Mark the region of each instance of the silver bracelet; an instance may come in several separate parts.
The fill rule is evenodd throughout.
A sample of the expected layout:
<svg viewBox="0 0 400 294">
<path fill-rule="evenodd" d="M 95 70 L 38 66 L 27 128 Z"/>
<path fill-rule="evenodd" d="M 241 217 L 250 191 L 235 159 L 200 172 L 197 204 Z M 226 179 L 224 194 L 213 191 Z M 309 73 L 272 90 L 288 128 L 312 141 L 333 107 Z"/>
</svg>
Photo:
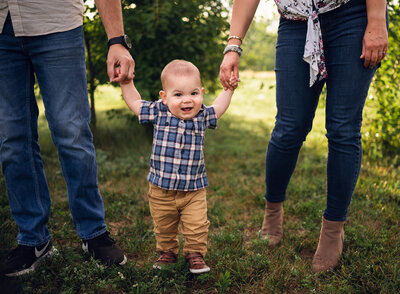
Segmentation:
<svg viewBox="0 0 400 294">
<path fill-rule="evenodd" d="M 242 48 L 238 45 L 227 45 L 224 50 L 223 53 L 224 55 L 229 52 L 236 52 L 239 56 L 240 57 L 242 53 Z"/>
</svg>

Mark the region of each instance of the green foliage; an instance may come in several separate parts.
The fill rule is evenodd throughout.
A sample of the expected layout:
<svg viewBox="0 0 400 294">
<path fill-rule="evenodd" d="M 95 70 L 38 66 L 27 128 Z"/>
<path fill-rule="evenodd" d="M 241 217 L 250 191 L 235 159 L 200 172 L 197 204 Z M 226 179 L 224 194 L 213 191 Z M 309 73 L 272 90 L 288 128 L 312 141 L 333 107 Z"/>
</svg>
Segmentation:
<svg viewBox="0 0 400 294">
<path fill-rule="evenodd" d="M 223 294 L 228 292 L 231 284 L 230 276 L 230 272 L 228 271 L 224 271 L 226 272 L 222 274 L 222 273 L 220 274 L 219 279 L 216 283 L 216 285 L 219 289 L 219 293 Z"/>
<path fill-rule="evenodd" d="M 373 86 L 374 91 L 373 102 L 376 108 L 376 113 L 364 137 L 364 151 L 373 158 L 397 165 L 400 165 L 400 93 L 399 89 L 400 77 L 400 28 L 398 24 L 400 23 L 400 6 L 393 1 L 388 1 L 389 9 L 389 46 L 387 54 L 380 68 L 376 74 Z"/>
<path fill-rule="evenodd" d="M 241 69 L 248 70 L 259 71 L 274 70 L 275 58 L 276 34 L 272 34 L 267 32 L 267 28 L 270 24 L 270 21 L 266 19 L 260 19 L 253 21 L 249 29 L 242 46 L 243 50 L 243 54 L 240 61 L 241 65 Z"/>
<path fill-rule="evenodd" d="M 108 50 L 107 45 L 107 36 L 99 15 L 95 7 L 90 7 L 86 5 L 85 7 L 84 20 L 84 35 L 86 54 L 86 66 L 87 76 L 88 92 L 90 100 L 91 112 L 91 125 L 94 130 L 96 126 L 95 94 L 95 91 L 98 85 L 105 84 L 108 80 L 106 62 Z"/>
<path fill-rule="evenodd" d="M 224 36 L 228 28 L 227 13 L 225 8 L 220 0 L 195 0 L 191 1 L 179 0 L 172 1 L 166 0 L 125 0 L 122 1 L 125 30 L 132 40 L 133 46 L 133 54 L 136 64 L 135 70 L 136 74 L 135 82 L 142 97 L 156 99 L 161 88 L 160 77 L 162 68 L 173 59 L 184 59 L 192 62 L 199 68 L 203 83 L 208 91 L 212 92 L 218 85 L 217 78 L 219 71 L 219 66 L 222 59 L 223 44 Z"/>
<path fill-rule="evenodd" d="M 93 90 L 94 91 L 98 85 L 105 84 L 108 80 L 106 62 L 108 50 L 107 45 L 107 36 L 99 15 L 95 7 L 85 6 L 84 21 L 84 35 L 86 50 L 86 61 L 88 84 L 89 91 Z"/>
</svg>

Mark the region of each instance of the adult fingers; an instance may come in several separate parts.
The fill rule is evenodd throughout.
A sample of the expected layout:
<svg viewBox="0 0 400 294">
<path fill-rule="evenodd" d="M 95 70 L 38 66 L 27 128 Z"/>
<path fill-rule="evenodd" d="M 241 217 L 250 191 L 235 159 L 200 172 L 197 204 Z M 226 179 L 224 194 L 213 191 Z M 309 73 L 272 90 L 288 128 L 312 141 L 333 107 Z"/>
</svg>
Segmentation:
<svg viewBox="0 0 400 294">
<path fill-rule="evenodd" d="M 108 58 L 106 63 L 107 65 L 107 72 L 109 79 L 109 80 L 111 83 L 116 76 L 117 76 L 117 72 L 115 70 L 115 62 L 114 58 L 112 61 L 110 58 Z"/>
<path fill-rule="evenodd" d="M 128 80 L 132 80 L 134 73 L 134 61 L 128 50 L 121 45 L 117 44 L 112 46 L 111 46 L 108 54 L 107 65 L 107 72 L 111 82 L 122 82 Z M 120 67 L 118 74 L 115 70 L 116 67 Z"/>
<path fill-rule="evenodd" d="M 133 80 L 135 76 L 135 64 L 133 60 L 131 60 L 133 61 L 129 63 L 128 75 L 127 80 Z"/>
<path fill-rule="evenodd" d="M 233 69 L 233 78 L 234 78 L 236 82 L 240 81 L 239 76 L 239 70 L 238 66 L 234 66 Z"/>
<path fill-rule="evenodd" d="M 378 63 L 379 59 L 378 60 L 379 55 L 378 50 L 375 50 L 371 52 L 371 56 L 369 64 L 369 68 L 372 68 Z"/>
<path fill-rule="evenodd" d="M 232 76 L 233 75 L 231 74 L 236 75 L 237 79 L 239 74 L 238 70 L 239 66 L 239 55 L 235 52 L 230 52 L 226 53 L 220 67 L 220 79 L 221 83 L 225 90 L 229 89 L 233 90 L 233 88 L 230 84 L 230 80 Z"/>
<path fill-rule="evenodd" d="M 368 68 L 370 65 L 371 61 L 371 57 L 372 51 L 370 50 L 365 50 L 364 59 L 364 67 Z"/>
<path fill-rule="evenodd" d="M 220 67 L 220 80 L 221 84 L 225 90 L 229 89 L 230 87 L 229 82 L 231 71 L 231 67 L 225 61 L 225 56 L 224 59 Z"/>
</svg>

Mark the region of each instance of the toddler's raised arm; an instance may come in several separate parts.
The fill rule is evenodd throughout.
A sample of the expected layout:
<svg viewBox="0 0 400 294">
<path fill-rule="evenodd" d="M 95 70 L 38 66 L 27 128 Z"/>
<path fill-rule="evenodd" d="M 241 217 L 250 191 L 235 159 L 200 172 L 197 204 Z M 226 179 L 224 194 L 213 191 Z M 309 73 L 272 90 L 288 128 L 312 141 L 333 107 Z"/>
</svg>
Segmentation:
<svg viewBox="0 0 400 294">
<path fill-rule="evenodd" d="M 219 96 L 217 97 L 212 106 L 213 106 L 216 114 L 217 118 L 220 118 L 224 113 L 227 109 L 229 107 L 234 90 L 230 89 L 226 89 L 228 90 L 223 90 Z M 230 83 L 233 88 L 235 90 L 238 85 L 239 80 L 234 78 L 231 78 Z"/>
<path fill-rule="evenodd" d="M 134 85 L 133 81 L 128 81 L 130 82 L 122 83 L 120 84 L 124 100 L 131 111 L 135 113 L 138 117 L 139 116 L 141 104 L 141 96 Z"/>
</svg>

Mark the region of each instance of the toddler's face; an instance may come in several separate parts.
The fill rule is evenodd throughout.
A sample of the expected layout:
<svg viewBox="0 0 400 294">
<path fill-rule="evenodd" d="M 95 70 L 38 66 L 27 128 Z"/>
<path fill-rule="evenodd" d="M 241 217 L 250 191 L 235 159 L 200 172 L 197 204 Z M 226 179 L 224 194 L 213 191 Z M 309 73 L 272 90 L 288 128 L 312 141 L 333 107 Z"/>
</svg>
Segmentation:
<svg viewBox="0 0 400 294">
<path fill-rule="evenodd" d="M 166 78 L 165 89 L 159 93 L 162 99 L 163 104 L 167 106 L 172 114 L 181 119 L 190 119 L 197 115 L 200 110 L 203 100 L 203 94 L 204 90 L 201 86 L 201 82 L 199 77 L 195 75 L 173 75 L 173 74 Z"/>
</svg>

